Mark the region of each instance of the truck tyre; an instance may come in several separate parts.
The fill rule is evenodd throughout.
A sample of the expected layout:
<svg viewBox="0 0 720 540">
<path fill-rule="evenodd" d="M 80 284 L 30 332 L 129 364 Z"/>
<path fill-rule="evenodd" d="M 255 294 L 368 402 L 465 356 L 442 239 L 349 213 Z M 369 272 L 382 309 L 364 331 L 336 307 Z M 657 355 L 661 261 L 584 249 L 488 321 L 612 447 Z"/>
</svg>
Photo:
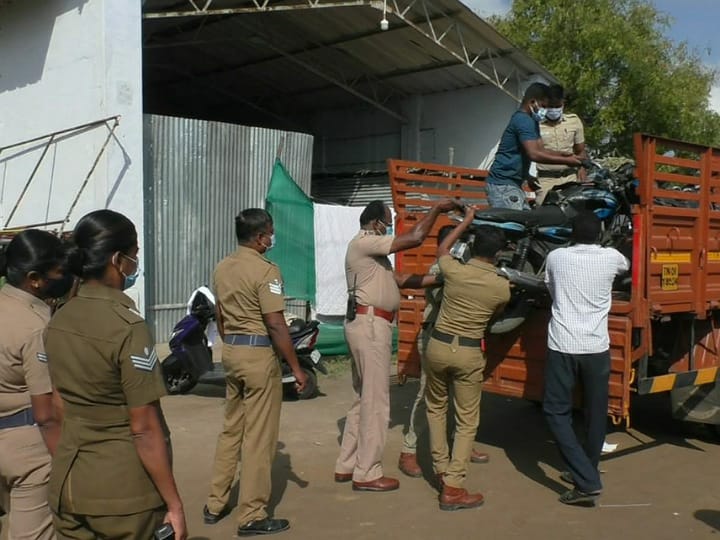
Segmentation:
<svg viewBox="0 0 720 540">
<path fill-rule="evenodd" d="M 491 334 L 503 334 L 514 330 L 520 326 L 526 319 L 531 308 L 529 301 L 520 294 L 513 297 L 499 319 L 492 323 L 489 329 Z"/>
</svg>

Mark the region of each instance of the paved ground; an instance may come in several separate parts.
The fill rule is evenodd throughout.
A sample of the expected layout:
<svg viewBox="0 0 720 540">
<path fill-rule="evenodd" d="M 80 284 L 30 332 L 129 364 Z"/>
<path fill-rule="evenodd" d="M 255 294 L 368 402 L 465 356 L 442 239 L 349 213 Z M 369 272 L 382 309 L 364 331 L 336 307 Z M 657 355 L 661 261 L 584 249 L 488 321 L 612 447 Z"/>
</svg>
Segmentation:
<svg viewBox="0 0 720 540">
<path fill-rule="evenodd" d="M 386 474 L 401 477 L 400 491 L 389 493 L 356 493 L 346 484 L 334 484 L 332 477 L 342 419 L 351 400 L 349 374 L 343 370 L 331 377 L 321 377 L 322 396 L 307 402 L 284 402 L 279 446 L 273 473 L 273 510 L 277 516 L 291 519 L 292 529 L 281 537 L 289 539 L 399 539 L 482 538 L 583 539 L 636 538 L 641 539 L 720 538 L 720 489 L 718 463 L 720 448 L 715 437 L 699 426 L 672 422 L 663 397 L 636 403 L 633 430 L 611 432 L 607 439 L 619 447 L 603 461 L 605 494 L 598 509 L 566 507 L 555 500 L 566 487 L 557 479 L 560 462 L 546 431 L 540 409 L 532 403 L 490 395 L 484 396 L 479 444 L 492 456 L 490 465 L 473 465 L 467 487 L 484 492 L 487 502 L 481 509 L 444 513 L 437 508 L 436 493 L 425 479 L 403 478 L 396 466 L 403 430 L 417 382 L 392 387 L 392 420 L 385 457 Z M 194 395 L 166 398 L 163 403 L 173 432 L 177 477 L 186 506 L 191 535 L 195 540 L 233 537 L 236 526 L 233 514 L 215 526 L 203 525 L 200 513 L 206 494 L 216 436 L 221 426 L 223 387 L 203 384 Z M 429 477 L 430 470 L 427 451 L 421 456 Z"/>
<path fill-rule="evenodd" d="M 720 538 L 720 488 L 718 464 L 720 453 L 719 441 L 702 427 L 671 421 L 663 395 L 634 404 L 634 430 L 610 432 L 607 439 L 619 448 L 603 460 L 605 494 L 598 509 L 566 507 L 555 500 L 566 487 L 557 479 L 560 462 L 546 431 L 540 409 L 532 403 L 490 395 L 483 397 L 479 443 L 492 457 L 489 465 L 472 465 L 468 488 L 484 492 L 487 502 L 481 509 L 444 513 L 437 508 L 436 493 L 426 480 L 403 478 L 396 466 L 403 430 L 417 382 L 392 387 L 392 419 L 385 456 L 386 474 L 401 477 L 400 491 L 380 494 L 353 492 L 348 484 L 334 484 L 332 477 L 342 419 L 351 400 L 349 372 L 338 368 L 333 376 L 320 378 L 322 395 L 312 401 L 283 403 L 280 443 L 274 467 L 272 511 L 291 520 L 293 528 L 278 539 L 368 539 L 429 540 L 450 538 L 535 539 L 567 540 Z M 163 403 L 173 434 L 176 476 L 186 507 L 191 536 L 195 540 L 233 538 L 236 526 L 234 513 L 215 526 L 205 526 L 200 519 L 211 469 L 215 443 L 222 421 L 223 386 L 202 384 L 192 395 L 165 398 Z M 420 455 L 426 470 L 430 474 L 427 450 Z"/>
</svg>

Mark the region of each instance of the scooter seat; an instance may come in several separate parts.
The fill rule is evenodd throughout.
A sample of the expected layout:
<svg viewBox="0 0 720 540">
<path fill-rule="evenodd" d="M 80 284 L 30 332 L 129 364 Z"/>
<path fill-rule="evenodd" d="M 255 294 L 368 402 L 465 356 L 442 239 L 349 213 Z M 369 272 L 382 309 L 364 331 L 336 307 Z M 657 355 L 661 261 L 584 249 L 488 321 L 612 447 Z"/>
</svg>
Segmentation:
<svg viewBox="0 0 720 540">
<path fill-rule="evenodd" d="M 541 206 L 529 211 L 500 208 L 493 208 L 476 212 L 475 217 L 476 220 L 497 222 L 513 222 L 521 224 L 527 227 L 536 226 L 562 225 L 568 223 L 568 218 L 560 207 L 556 206 Z"/>
</svg>

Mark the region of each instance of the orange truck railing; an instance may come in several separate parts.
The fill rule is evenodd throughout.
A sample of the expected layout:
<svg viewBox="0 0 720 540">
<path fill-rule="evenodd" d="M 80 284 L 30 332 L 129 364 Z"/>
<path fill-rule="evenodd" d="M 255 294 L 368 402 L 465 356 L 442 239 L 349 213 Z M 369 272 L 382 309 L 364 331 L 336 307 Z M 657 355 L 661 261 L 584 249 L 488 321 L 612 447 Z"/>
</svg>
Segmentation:
<svg viewBox="0 0 720 540">
<path fill-rule="evenodd" d="M 634 138 L 640 203 L 633 208 L 632 290 L 630 295 L 614 299 L 609 322 L 612 361 L 609 394 L 609 413 L 616 423 L 630 423 L 630 393 L 648 393 L 714 382 L 720 374 L 720 326 L 713 315 L 720 305 L 720 150 L 639 134 Z M 484 390 L 499 394 L 535 400 L 542 400 L 549 310 L 536 308 L 518 329 L 507 334 L 487 336 L 487 368 Z M 414 225 L 435 199 L 451 196 L 481 206 L 487 204 L 484 188 L 488 171 L 389 159 L 388 166 L 398 232 Z M 399 313 L 398 372 L 401 377 L 420 375 L 417 342 L 424 306 L 423 290 L 404 290 Z M 679 353 L 666 374 L 650 374 L 647 361 L 653 354 L 653 331 L 662 331 L 662 321 L 678 317 L 690 321 L 685 335 L 678 337 L 688 342 L 686 354 Z M 418 248 L 401 253 L 396 259 L 398 268 L 405 272 L 424 273 L 435 260 L 437 231 L 450 221 L 440 218 L 425 243 Z"/>
</svg>

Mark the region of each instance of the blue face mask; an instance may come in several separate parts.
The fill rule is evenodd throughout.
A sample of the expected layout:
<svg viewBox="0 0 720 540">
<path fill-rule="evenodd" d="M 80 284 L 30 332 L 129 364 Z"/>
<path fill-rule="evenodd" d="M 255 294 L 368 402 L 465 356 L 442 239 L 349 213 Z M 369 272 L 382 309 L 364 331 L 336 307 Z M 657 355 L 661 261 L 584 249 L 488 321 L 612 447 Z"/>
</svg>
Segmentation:
<svg viewBox="0 0 720 540">
<path fill-rule="evenodd" d="M 538 122 L 542 122 L 545 120 L 547 113 L 547 109 L 542 107 L 538 107 L 537 110 L 533 111 L 532 114 L 533 118 Z"/>
<path fill-rule="evenodd" d="M 124 274 L 121 270 L 124 277 L 123 290 L 126 290 L 134 286 L 140 274 L 139 260 L 128 256 L 124 254 L 122 256 L 136 264 L 136 268 L 134 273 L 129 275 Z"/>
<path fill-rule="evenodd" d="M 391 236 L 394 234 L 394 227 L 391 225 L 386 227 L 386 235 Z"/>
</svg>

